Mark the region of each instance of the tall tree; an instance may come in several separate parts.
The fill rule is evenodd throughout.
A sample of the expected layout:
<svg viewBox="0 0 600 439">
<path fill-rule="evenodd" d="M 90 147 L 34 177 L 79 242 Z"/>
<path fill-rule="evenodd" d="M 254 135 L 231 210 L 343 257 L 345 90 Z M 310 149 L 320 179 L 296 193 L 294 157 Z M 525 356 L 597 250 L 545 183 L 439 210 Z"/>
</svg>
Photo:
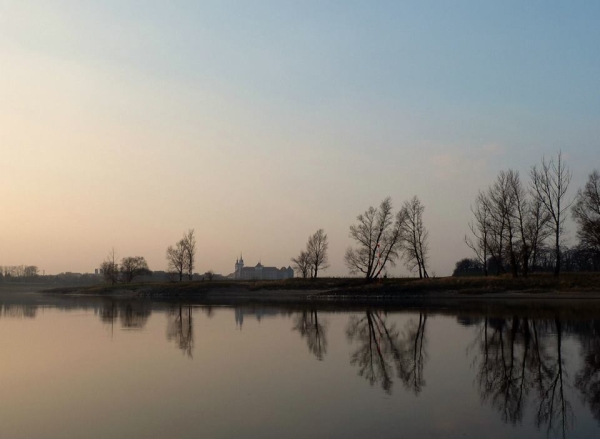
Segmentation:
<svg viewBox="0 0 600 439">
<path fill-rule="evenodd" d="M 102 274 L 105 280 L 113 285 L 117 283 L 119 275 L 119 265 L 116 258 L 116 253 L 114 247 L 113 247 L 105 260 L 101 264 L 101 268 Z"/>
<path fill-rule="evenodd" d="M 307 251 L 302 250 L 297 257 L 291 259 L 294 265 L 294 269 L 305 279 L 310 276 L 312 265 Z"/>
<path fill-rule="evenodd" d="M 148 267 L 148 265 L 144 257 L 140 256 L 136 256 L 134 257 L 126 257 L 122 259 L 120 269 L 121 274 L 124 282 L 129 283 L 137 276 L 152 274 Z"/>
<path fill-rule="evenodd" d="M 184 249 L 184 271 L 187 272 L 189 281 L 193 279 L 193 271 L 195 267 L 196 247 L 196 241 L 194 233 L 194 229 L 189 229 L 184 235 L 182 240 Z"/>
<path fill-rule="evenodd" d="M 345 262 L 351 273 L 361 273 L 365 275 L 366 279 L 371 280 L 378 277 L 388 263 L 393 267 L 398 258 L 400 249 L 401 229 L 403 218 L 400 211 L 394 216 L 391 199 L 387 197 L 380 205 L 378 209 L 371 206 L 363 213 L 357 216 L 358 223 L 351 226 L 349 236 L 358 243 L 356 248 L 349 247 L 345 254 Z"/>
<path fill-rule="evenodd" d="M 564 223 L 567 217 L 567 213 L 570 203 L 565 198 L 571 180 L 572 174 L 565 164 L 562 156 L 562 152 L 559 152 L 556 161 L 552 157 L 548 162 L 544 157 L 540 167 L 533 166 L 530 173 L 532 182 L 532 188 L 533 192 L 548 214 L 550 218 L 549 224 L 554 236 L 554 242 L 556 261 L 554 272 L 554 276 L 559 276 L 561 266 L 560 243 L 560 239 L 564 229 Z"/>
<path fill-rule="evenodd" d="M 307 252 L 311 269 L 311 274 L 312 278 L 318 278 L 318 272 L 321 268 L 323 270 L 329 267 L 328 260 L 328 237 L 322 228 L 320 229 L 308 238 L 306 253 Z"/>
<path fill-rule="evenodd" d="M 186 265 L 186 253 L 185 242 L 182 238 L 182 240 L 178 241 L 175 246 L 169 246 L 166 251 L 166 256 L 168 264 L 168 270 L 177 274 L 179 278 L 179 281 L 182 281 L 184 272 Z"/>
<path fill-rule="evenodd" d="M 471 210 L 474 216 L 474 220 L 469 223 L 469 227 L 474 237 L 474 240 L 467 236 L 465 236 L 465 242 L 468 247 L 472 249 L 476 256 L 477 260 L 481 264 L 484 276 L 488 275 L 487 263 L 488 255 L 488 241 L 490 216 L 488 204 L 485 199 L 485 194 L 480 192 L 475 202 L 475 206 L 471 206 Z"/>
<path fill-rule="evenodd" d="M 404 203 L 400 213 L 402 219 L 401 228 L 401 246 L 406 265 L 409 270 L 417 269 L 420 278 L 428 278 L 429 276 L 426 268 L 428 256 L 428 246 L 427 242 L 428 234 L 423 222 L 423 217 L 424 207 L 421 203 L 418 197 L 414 196 L 411 200 Z"/>
<path fill-rule="evenodd" d="M 600 173 L 595 169 L 590 175 L 583 189 L 579 189 L 572 211 L 573 217 L 577 224 L 577 235 L 582 246 L 597 253 L 600 253 Z"/>
</svg>

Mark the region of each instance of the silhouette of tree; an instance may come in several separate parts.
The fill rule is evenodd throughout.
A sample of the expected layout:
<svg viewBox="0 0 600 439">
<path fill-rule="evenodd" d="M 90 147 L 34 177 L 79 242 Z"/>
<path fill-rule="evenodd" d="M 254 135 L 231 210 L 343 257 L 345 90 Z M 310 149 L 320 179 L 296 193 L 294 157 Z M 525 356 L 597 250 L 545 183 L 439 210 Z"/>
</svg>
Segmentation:
<svg viewBox="0 0 600 439">
<path fill-rule="evenodd" d="M 572 211 L 573 217 L 577 224 L 577 235 L 583 247 L 592 250 L 600 255 L 600 173 L 595 169 L 590 175 L 583 189 L 579 189 Z"/>
<path fill-rule="evenodd" d="M 310 352 L 315 355 L 318 360 L 322 361 L 327 351 L 326 325 L 319 321 L 318 317 L 318 313 L 316 309 L 304 310 L 299 314 L 296 315 L 293 330 L 298 331 L 302 338 L 306 339 L 307 345 Z"/>
<path fill-rule="evenodd" d="M 454 270 L 452 276 L 472 276 L 481 275 L 483 271 L 482 263 L 477 259 L 464 258 L 456 262 Z"/>
<path fill-rule="evenodd" d="M 118 263 L 116 259 L 116 254 L 114 248 L 112 248 L 106 259 L 101 263 L 101 268 L 102 274 L 105 280 L 113 285 L 117 283 L 119 275 L 119 267 Z"/>
<path fill-rule="evenodd" d="M 196 253 L 196 241 L 194 233 L 194 229 L 189 229 L 184 235 L 182 242 L 184 252 L 183 259 L 184 257 L 183 271 L 187 272 L 188 280 L 192 280 L 193 276 L 193 271 L 195 267 Z"/>
<path fill-rule="evenodd" d="M 471 206 L 471 210 L 475 218 L 474 221 L 469 223 L 469 227 L 474 237 L 474 240 L 465 235 L 465 242 L 469 248 L 471 248 L 475 254 L 481 266 L 484 276 L 488 275 L 487 263 L 489 243 L 488 242 L 488 236 L 490 232 L 490 216 L 489 207 L 484 194 L 480 192 L 475 202 L 475 206 Z"/>
<path fill-rule="evenodd" d="M 571 180 L 572 175 L 564 162 L 561 151 L 559 151 L 556 162 L 553 157 L 548 161 L 543 157 L 540 169 L 535 166 L 530 171 L 533 192 L 550 218 L 549 225 L 554 235 L 555 241 L 555 246 L 556 263 L 554 271 L 554 276 L 559 276 L 561 266 L 560 241 L 567 215 L 568 209 L 571 203 L 567 203 L 565 199 L 567 190 Z"/>
<path fill-rule="evenodd" d="M 328 258 L 328 237 L 322 228 L 320 229 L 308 238 L 307 249 L 308 257 L 311 268 L 311 278 L 318 278 L 318 271 L 326 269 L 329 267 Z"/>
<path fill-rule="evenodd" d="M 308 252 L 303 249 L 297 257 L 291 259 L 294 265 L 294 269 L 305 279 L 310 275 L 312 265 L 309 256 Z"/>
<path fill-rule="evenodd" d="M 378 209 L 371 207 L 357 217 L 358 224 L 350 226 L 350 236 L 358 245 L 357 249 L 350 247 L 346 250 L 345 257 L 346 264 L 352 274 L 361 273 L 365 275 L 366 279 L 370 280 L 378 277 L 388 263 L 393 267 L 398 258 L 401 244 L 401 229 L 404 219 L 401 213 L 393 214 L 391 198 L 387 197 L 380 205 Z"/>
<path fill-rule="evenodd" d="M 137 276 L 152 274 L 148 267 L 148 265 L 144 257 L 138 256 L 134 257 L 126 257 L 122 259 L 120 269 L 121 274 L 124 282 L 129 283 Z"/>
<path fill-rule="evenodd" d="M 174 246 L 169 246 L 166 252 L 166 256 L 168 264 L 168 270 L 173 272 L 177 274 L 180 282 L 182 280 L 184 271 L 186 267 L 186 242 L 182 239 Z"/>
<path fill-rule="evenodd" d="M 404 203 L 400 213 L 403 220 L 401 223 L 401 247 L 407 268 L 411 271 L 417 268 L 420 278 L 429 278 L 426 267 L 428 258 L 428 243 L 427 245 L 428 232 L 425 228 L 423 221 L 423 217 L 424 207 L 415 195 L 411 200 Z"/>
</svg>

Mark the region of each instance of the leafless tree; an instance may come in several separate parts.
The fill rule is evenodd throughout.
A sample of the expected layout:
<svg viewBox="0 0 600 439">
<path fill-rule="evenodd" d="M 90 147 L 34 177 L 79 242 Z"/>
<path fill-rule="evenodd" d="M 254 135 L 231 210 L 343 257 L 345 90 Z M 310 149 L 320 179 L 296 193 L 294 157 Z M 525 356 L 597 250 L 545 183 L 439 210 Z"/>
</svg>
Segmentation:
<svg viewBox="0 0 600 439">
<path fill-rule="evenodd" d="M 322 228 L 309 237 L 307 244 L 307 251 L 311 267 L 311 274 L 312 278 L 318 278 L 318 270 L 323 270 L 329 268 L 328 259 L 328 237 Z"/>
<path fill-rule="evenodd" d="M 297 257 L 291 259 L 294 265 L 294 269 L 304 278 L 308 278 L 311 273 L 311 269 L 312 265 L 307 251 L 302 250 Z"/>
<path fill-rule="evenodd" d="M 404 203 L 400 213 L 402 219 L 401 228 L 401 247 L 407 268 L 412 271 L 416 268 L 420 278 L 429 278 L 426 267 L 428 256 L 428 243 L 427 245 L 428 232 L 425 228 L 423 221 L 423 217 L 424 207 L 421 203 L 418 197 L 414 196 L 411 200 Z"/>
<path fill-rule="evenodd" d="M 572 211 L 573 216 L 578 226 L 577 235 L 582 246 L 595 252 L 600 253 L 600 173 L 595 169 L 589 176 L 588 180 L 583 189 L 579 189 Z"/>
<path fill-rule="evenodd" d="M 537 197 L 533 197 L 529 204 L 529 220 L 526 225 L 527 233 L 529 237 L 531 248 L 529 266 L 533 270 L 537 267 L 540 253 L 544 252 L 544 243 L 551 234 L 552 233 L 549 226 L 550 217 L 540 201 Z"/>
<path fill-rule="evenodd" d="M 117 283 L 119 276 L 119 265 L 117 261 L 116 256 L 115 250 L 116 249 L 112 248 L 106 259 L 101 263 L 101 268 L 102 274 L 105 280 L 113 285 Z"/>
<path fill-rule="evenodd" d="M 361 273 L 369 280 L 377 278 L 387 265 L 395 266 L 395 262 L 399 257 L 401 233 L 401 227 L 404 220 L 400 212 L 393 214 L 391 198 L 387 197 L 380 205 L 378 209 L 371 207 L 357 217 L 358 224 L 351 226 L 349 236 L 357 242 L 357 248 L 349 247 L 345 254 L 345 262 L 352 274 Z"/>
<path fill-rule="evenodd" d="M 513 277 L 517 277 L 518 271 L 517 255 L 515 245 L 515 240 L 517 232 L 515 221 L 516 213 L 516 198 L 513 189 L 512 181 L 516 179 L 514 171 L 511 170 L 507 171 L 501 171 L 493 185 L 488 189 L 492 218 L 492 227 L 497 233 L 499 240 L 496 244 L 500 247 L 497 250 L 499 254 L 505 251 L 508 253 L 509 261 Z"/>
<path fill-rule="evenodd" d="M 137 276 L 152 274 L 148 267 L 148 265 L 144 257 L 138 256 L 134 257 L 126 257 L 122 259 L 120 269 L 121 274 L 124 282 L 129 283 Z"/>
<path fill-rule="evenodd" d="M 184 272 L 187 272 L 188 278 L 191 281 L 193 277 L 193 271 L 195 267 L 196 245 L 196 240 L 194 234 L 194 229 L 189 229 L 184 235 L 182 240 L 184 249 Z"/>
<path fill-rule="evenodd" d="M 552 158 L 548 161 L 543 157 L 540 169 L 535 166 L 531 169 L 532 188 L 535 195 L 542 205 L 550 217 L 549 226 L 554 234 L 555 242 L 556 266 L 555 264 L 554 275 L 559 276 L 561 264 L 560 251 L 560 239 L 563 231 L 568 209 L 571 203 L 565 199 L 567 190 L 571 180 L 572 174 L 566 166 L 560 151 L 556 161 Z"/>
<path fill-rule="evenodd" d="M 488 204 L 485 199 L 485 194 L 480 192 L 475 202 L 475 205 L 470 208 L 474 216 L 474 221 L 469 223 L 469 227 L 474 237 L 474 240 L 467 236 L 465 236 L 465 242 L 469 248 L 471 248 L 475 254 L 477 259 L 482 265 L 484 276 L 488 275 L 487 263 L 488 255 L 488 242 L 490 215 Z"/>
<path fill-rule="evenodd" d="M 182 281 L 184 271 L 186 267 L 186 245 L 184 240 L 182 239 L 174 246 L 169 246 L 166 252 L 166 256 L 168 264 L 168 270 L 177 274 L 179 278 L 179 281 Z"/>
</svg>

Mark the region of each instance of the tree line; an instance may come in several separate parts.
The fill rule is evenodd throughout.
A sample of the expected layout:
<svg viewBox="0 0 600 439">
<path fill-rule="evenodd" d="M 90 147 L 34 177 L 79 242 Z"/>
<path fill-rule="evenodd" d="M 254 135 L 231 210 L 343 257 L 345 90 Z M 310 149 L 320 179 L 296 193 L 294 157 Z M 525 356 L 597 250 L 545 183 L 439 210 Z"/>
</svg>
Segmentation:
<svg viewBox="0 0 600 439">
<path fill-rule="evenodd" d="M 420 278 L 428 278 L 427 264 L 428 260 L 428 233 L 423 221 L 424 207 L 418 197 L 414 196 L 411 200 L 405 201 L 400 210 L 394 213 L 391 197 L 383 200 L 378 208 L 371 207 L 357 216 L 357 223 L 350 226 L 349 236 L 355 241 L 355 245 L 347 248 L 344 259 L 351 274 L 363 274 L 368 281 L 387 275 L 385 270 L 387 266 L 395 266 L 398 259 L 402 258 L 407 268 L 411 271 L 418 272 Z M 292 259 L 296 271 L 304 278 L 316 278 L 320 269 L 328 268 L 328 240 L 323 228 L 319 230 L 309 237 L 306 247 L 300 254 Z"/>
<path fill-rule="evenodd" d="M 587 271 L 600 269 L 600 173 L 596 170 L 591 173 L 585 186 L 578 191 L 574 199 L 566 199 L 572 176 L 560 151 L 556 157 L 542 158 L 541 163 L 530 168 L 528 181 L 524 181 L 517 170 L 501 171 L 489 187 L 480 191 L 471 207 L 473 218 L 468 224 L 471 234 L 464 237 L 465 244 L 473 251 L 474 257 L 461 260 L 456 265 L 455 274 L 501 274 L 510 272 L 513 277 L 527 276 L 534 271 L 553 271 L 556 277 L 562 270 Z M 368 280 L 387 277 L 387 267 L 394 267 L 401 259 L 407 269 L 422 278 L 429 278 L 428 266 L 429 258 L 428 231 L 424 223 L 424 204 L 415 196 L 395 211 L 390 197 L 385 198 L 377 208 L 371 206 L 356 217 L 356 222 L 349 227 L 349 236 L 355 244 L 348 247 L 344 255 L 344 261 L 350 273 L 362 275 Z M 308 237 L 305 248 L 291 260 L 296 273 L 303 278 L 315 278 L 329 267 L 328 236 L 322 228 Z M 196 258 L 196 242 L 194 229 L 189 229 L 176 244 L 168 247 L 166 252 L 169 274 L 173 279 L 183 280 L 184 276 L 192 281 Z M 130 282 L 134 277 L 150 272 L 144 257 L 127 257 L 118 262 L 113 252 L 102 264 L 103 276 L 111 282 Z M 578 244 L 570 249 L 564 245 L 565 224 L 570 212 L 577 226 Z"/>
<path fill-rule="evenodd" d="M 168 274 L 170 278 L 178 278 L 181 282 L 185 273 L 190 281 L 192 280 L 196 257 L 196 242 L 194 229 L 189 229 L 177 243 L 168 247 L 166 251 L 166 257 L 168 265 Z M 119 282 L 130 283 L 134 278 L 152 274 L 144 257 L 140 256 L 132 256 L 124 257 L 119 261 L 113 248 L 107 257 L 101 264 L 101 272 L 105 280 L 113 285 Z"/>
<path fill-rule="evenodd" d="M 0 266 L 0 280 L 7 279 L 7 280 L 14 279 L 24 280 L 34 278 L 38 275 L 39 271 L 37 266 L 31 265 L 20 265 L 16 266 Z"/>
<path fill-rule="evenodd" d="M 541 164 L 530 169 L 528 182 L 523 182 L 518 171 L 510 169 L 499 173 L 496 179 L 487 189 L 480 191 L 472 207 L 473 218 L 469 225 L 471 236 L 465 236 L 465 243 L 473 252 L 475 258 L 458 261 L 455 273 L 472 273 L 478 271 L 486 276 L 493 271 L 497 275 L 508 272 L 514 277 L 522 275 L 526 278 L 531 271 L 546 271 L 551 263 L 554 275 L 558 276 L 563 268 L 597 269 L 600 256 L 600 175 L 597 170 L 591 173 L 586 184 L 572 200 L 567 199 L 567 192 L 572 176 L 560 151 L 556 157 L 542 158 Z M 564 246 L 565 224 L 570 211 L 576 224 L 579 242 L 575 248 L 569 249 Z"/>
</svg>

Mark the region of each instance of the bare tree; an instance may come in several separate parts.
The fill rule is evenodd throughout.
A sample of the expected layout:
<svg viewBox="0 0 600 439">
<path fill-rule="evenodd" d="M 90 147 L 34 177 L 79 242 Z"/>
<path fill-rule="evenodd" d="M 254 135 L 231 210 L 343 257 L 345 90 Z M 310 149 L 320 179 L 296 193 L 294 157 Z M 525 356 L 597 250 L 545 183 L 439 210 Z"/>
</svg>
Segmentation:
<svg viewBox="0 0 600 439">
<path fill-rule="evenodd" d="M 308 238 L 307 251 L 311 267 L 311 278 L 318 278 L 318 272 L 321 268 L 323 270 L 329 268 L 328 259 L 328 237 L 322 228 L 320 229 Z"/>
<path fill-rule="evenodd" d="M 193 271 L 195 267 L 196 244 L 196 240 L 194 234 L 194 229 L 189 229 L 187 233 L 185 233 L 182 240 L 184 248 L 184 271 L 187 272 L 189 281 L 193 279 Z"/>
<path fill-rule="evenodd" d="M 414 196 L 411 200 L 404 203 L 399 215 L 403 220 L 401 224 L 401 246 L 406 266 L 410 270 L 418 269 L 419 278 L 429 278 L 426 267 L 428 256 L 428 245 L 427 243 L 428 233 L 423 223 L 423 217 L 424 207 L 421 203 L 418 197 Z"/>
<path fill-rule="evenodd" d="M 490 216 L 488 204 L 485 199 L 485 194 L 480 192 L 475 202 L 475 206 L 471 206 L 471 210 L 474 216 L 474 221 L 469 223 L 469 227 L 474 237 L 474 240 L 467 236 L 465 236 L 465 242 L 469 248 L 471 248 L 475 254 L 477 259 L 482 265 L 484 276 L 488 275 L 487 263 L 488 253 L 488 240 Z"/>
<path fill-rule="evenodd" d="M 600 253 L 600 173 L 595 169 L 589 176 L 588 180 L 583 189 L 579 189 L 572 211 L 573 216 L 578 226 L 577 235 L 582 246 L 595 252 Z"/>
<path fill-rule="evenodd" d="M 311 273 L 311 269 L 312 265 L 307 251 L 302 250 L 297 257 L 291 259 L 294 265 L 294 269 L 304 278 L 308 278 Z"/>
<path fill-rule="evenodd" d="M 500 239 L 496 244 L 500 247 L 496 250 L 500 253 L 504 251 L 508 254 L 511 271 L 513 277 L 518 277 L 518 271 L 517 254 L 515 244 L 515 240 L 517 233 L 516 220 L 517 202 L 514 191 L 515 181 L 518 181 L 518 176 L 513 170 L 501 171 L 493 185 L 488 190 L 493 221 L 493 227 L 497 232 Z"/>
<path fill-rule="evenodd" d="M 544 243 L 551 234 L 552 233 L 548 225 L 549 225 L 550 217 L 540 201 L 537 197 L 533 197 L 529 204 L 529 220 L 526 225 L 527 233 L 529 237 L 531 248 L 529 266 L 533 271 L 537 266 L 540 253 L 544 251 Z"/>
<path fill-rule="evenodd" d="M 182 281 L 184 271 L 186 267 L 186 253 L 185 242 L 182 238 L 175 246 L 169 246 L 166 252 L 166 256 L 168 264 L 168 270 L 177 274 L 179 278 L 179 281 Z"/>
<path fill-rule="evenodd" d="M 101 268 L 102 274 L 105 280 L 113 285 L 117 283 L 119 275 L 119 265 L 116 258 L 116 254 L 114 248 L 112 248 L 106 259 L 101 263 Z"/>
<path fill-rule="evenodd" d="M 542 205 L 550 217 L 550 221 L 549 225 L 554 235 L 555 241 L 555 245 L 556 263 L 553 275 L 558 276 L 560 272 L 561 261 L 560 254 L 560 240 L 564 227 L 564 223 L 567 217 L 567 211 L 571 203 L 565 200 L 566 193 L 571 180 L 572 174 L 566 166 L 562 157 L 562 152 L 559 152 L 556 162 L 553 157 L 548 161 L 543 157 L 540 169 L 534 165 L 531 170 L 532 188 L 535 195 Z"/>
<path fill-rule="evenodd" d="M 387 197 L 380 205 L 378 209 L 371 207 L 357 217 L 358 224 L 351 226 L 349 236 L 357 242 L 357 248 L 349 247 L 345 254 L 345 262 L 352 274 L 361 273 L 365 275 L 366 279 L 370 280 L 378 277 L 388 263 L 393 267 L 399 256 L 401 233 L 401 226 L 404 220 L 400 212 L 393 214 L 391 198 Z"/>
<path fill-rule="evenodd" d="M 126 257 L 122 259 L 120 269 L 123 281 L 129 283 L 137 276 L 152 274 L 148 267 L 148 265 L 144 257 L 138 256 L 134 257 Z"/>
</svg>

